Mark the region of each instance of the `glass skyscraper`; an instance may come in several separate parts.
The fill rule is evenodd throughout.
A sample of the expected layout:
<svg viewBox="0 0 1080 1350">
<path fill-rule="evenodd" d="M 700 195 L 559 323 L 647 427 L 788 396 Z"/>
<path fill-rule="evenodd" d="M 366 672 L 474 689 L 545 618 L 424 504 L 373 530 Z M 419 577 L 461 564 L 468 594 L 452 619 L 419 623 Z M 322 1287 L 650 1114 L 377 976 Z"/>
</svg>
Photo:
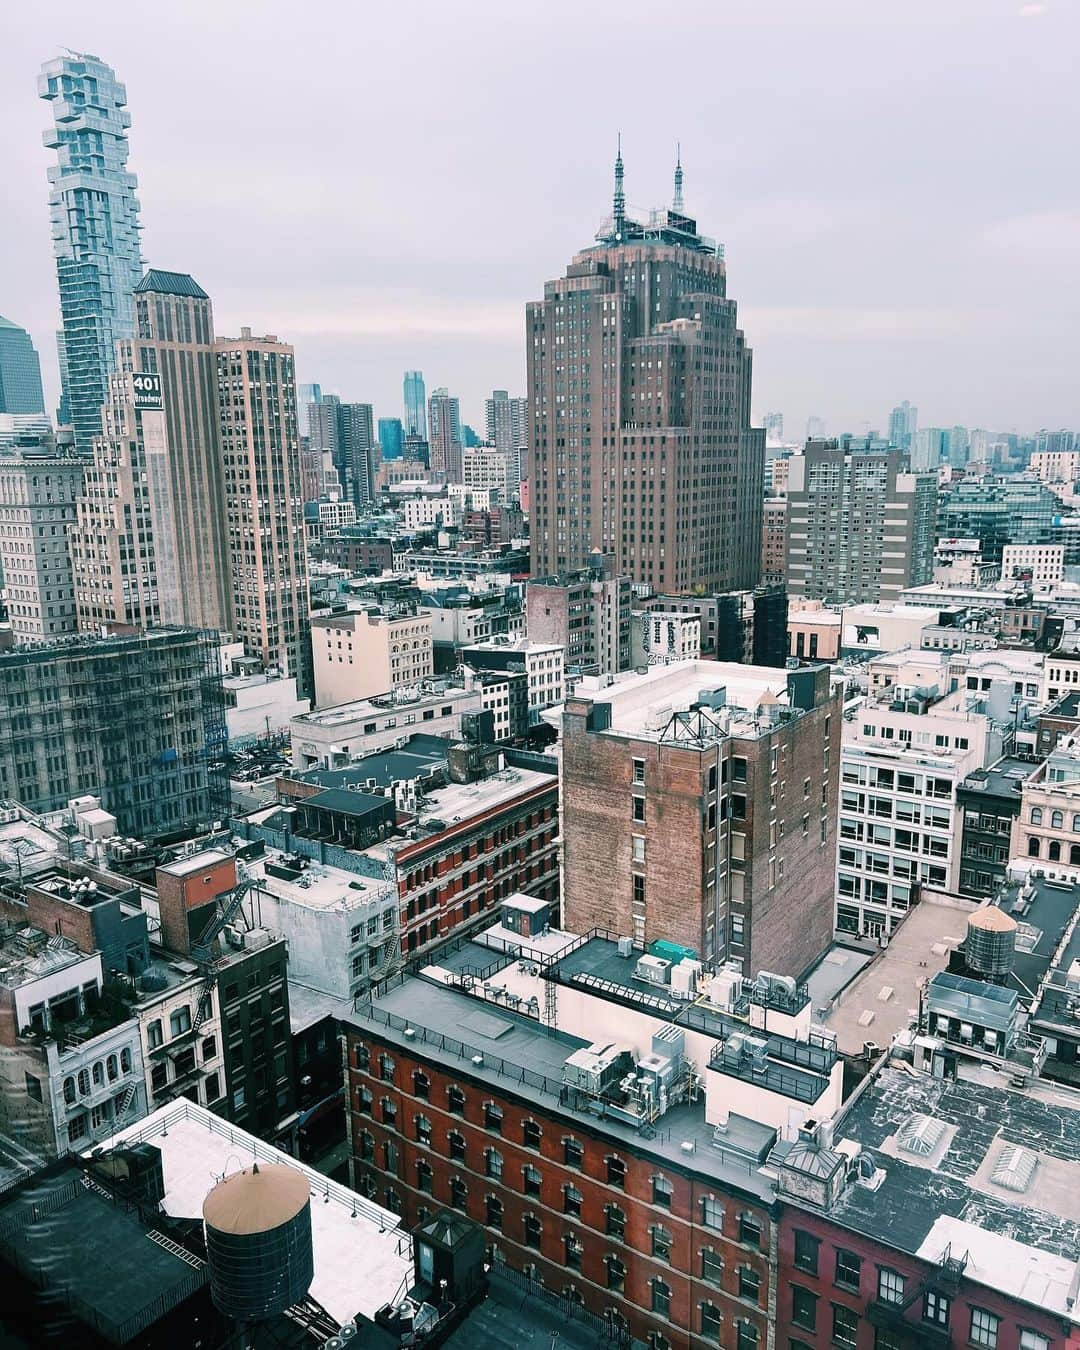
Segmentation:
<svg viewBox="0 0 1080 1350">
<path fill-rule="evenodd" d="M 379 418 L 378 423 L 378 439 L 382 460 L 396 460 L 402 457 L 404 437 L 403 427 L 400 419 L 394 418 Z"/>
<path fill-rule="evenodd" d="M 422 373 L 418 371 L 405 371 L 403 386 L 405 417 L 404 422 L 406 436 L 418 436 L 422 439 L 427 440 L 426 411 L 426 389 Z"/>
<path fill-rule="evenodd" d="M 38 355 L 26 330 L 0 316 L 0 413 L 17 414 L 44 414 L 45 408 Z"/>
<path fill-rule="evenodd" d="M 51 222 L 58 277 L 66 378 L 64 397 L 74 428 L 76 445 L 87 450 L 101 430 L 101 412 L 115 360 L 115 341 L 133 336 L 133 292 L 142 275 L 135 176 L 127 171 L 129 114 L 126 110 L 126 91 L 111 68 L 95 56 L 70 54 L 45 63 L 39 78 L 39 95 L 51 104 L 55 126 L 43 136 L 46 146 L 57 151 L 57 164 L 49 169 Z"/>
</svg>

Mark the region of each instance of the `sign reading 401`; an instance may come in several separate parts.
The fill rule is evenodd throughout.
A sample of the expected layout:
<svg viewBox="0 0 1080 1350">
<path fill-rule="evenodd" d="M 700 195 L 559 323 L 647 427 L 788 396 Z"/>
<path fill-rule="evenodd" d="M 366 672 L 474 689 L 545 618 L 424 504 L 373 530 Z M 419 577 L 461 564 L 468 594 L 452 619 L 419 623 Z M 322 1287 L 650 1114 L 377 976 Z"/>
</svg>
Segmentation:
<svg viewBox="0 0 1080 1350">
<path fill-rule="evenodd" d="M 135 372 L 132 378 L 134 394 L 134 405 L 136 410 L 162 410 L 161 377 L 156 373 L 147 373 Z"/>
</svg>

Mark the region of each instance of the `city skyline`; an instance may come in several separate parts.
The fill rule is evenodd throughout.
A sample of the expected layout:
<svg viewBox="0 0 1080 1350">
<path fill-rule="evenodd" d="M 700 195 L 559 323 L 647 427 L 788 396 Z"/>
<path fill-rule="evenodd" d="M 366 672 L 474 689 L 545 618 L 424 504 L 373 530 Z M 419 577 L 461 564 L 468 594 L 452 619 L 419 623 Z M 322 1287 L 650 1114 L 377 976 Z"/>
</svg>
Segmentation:
<svg viewBox="0 0 1080 1350">
<path fill-rule="evenodd" d="M 225 329 L 249 321 L 294 343 L 300 376 L 374 405 L 377 416 L 400 415 L 401 372 L 413 367 L 461 397 L 464 420 L 475 424 L 492 387 L 524 388 L 523 304 L 604 215 L 613 138 L 623 130 L 629 201 L 661 204 L 680 137 L 689 198 L 716 230 L 739 274 L 742 320 L 757 355 L 754 418 L 778 408 L 796 431 L 816 412 L 834 429 L 884 428 L 890 407 L 907 397 L 925 425 L 961 423 L 1027 432 L 1076 420 L 1071 388 L 1075 188 L 1051 166 L 1068 160 L 1071 134 L 1052 113 L 1076 21 L 1061 5 L 961 4 L 962 23 L 946 23 L 929 3 L 910 7 L 902 20 L 868 21 L 851 3 L 824 2 L 809 23 L 782 0 L 764 8 L 730 3 L 717 23 L 701 8 L 687 19 L 702 39 L 722 30 L 728 53 L 723 92 L 689 86 L 674 123 L 655 118 L 649 103 L 612 115 L 600 88 L 574 87 L 569 110 L 584 134 L 535 136 L 526 100 L 508 97 L 529 59 L 553 48 L 565 17 L 559 5 L 528 18 L 528 36 L 485 81 L 426 81 L 440 107 L 440 127 L 394 94 L 394 60 L 405 15 L 383 16 L 364 35 L 373 69 L 372 97 L 395 110 L 394 136 L 359 141 L 356 182 L 340 182 L 341 141 L 324 127 L 346 124 L 333 86 L 290 100 L 291 119 L 273 145 L 251 145 L 239 172 L 207 108 L 249 73 L 293 59 L 300 72 L 306 37 L 270 24 L 247 46 L 239 15 L 217 16 L 215 52 L 202 75 L 205 106 L 185 100 L 186 60 L 204 6 L 192 3 L 150 42 L 120 4 L 88 21 L 74 5 L 54 6 L 47 23 L 31 14 L 7 46 L 1 109 L 11 135 L 9 253 L 21 266 L 5 280 L 4 312 L 29 329 L 44 362 L 49 407 L 58 393 L 53 337 L 57 316 L 46 207 L 46 110 L 35 96 L 34 74 L 62 40 L 100 55 L 129 87 L 131 170 L 139 176 L 147 263 L 200 275 L 216 296 Z M 416 63 L 449 71 L 483 50 L 479 26 L 422 6 Z M 1007 105 L 993 98 L 994 61 L 1014 49 L 1024 57 L 1025 99 Z M 478 207 L 495 188 L 516 204 L 513 229 L 477 230 Z M 446 224 L 436 230 L 406 190 L 420 161 Z M 909 73 L 937 82 L 947 68 L 950 80 L 930 113 L 920 112 Z M 736 136 L 707 136 L 700 128 L 733 118 L 746 98 L 753 100 Z M 593 47 L 603 39 L 598 11 L 581 19 L 582 40 Z M 620 10 L 631 40 L 648 20 L 644 8 Z M 654 65 L 652 48 L 630 42 L 628 62 Z M 242 228 L 245 212 L 262 204 L 258 237 Z M 537 177 L 559 184 L 532 212 Z M 1009 330 L 1031 334 L 1018 368 Z M 814 99 L 803 97 L 805 63 L 815 69 Z M 340 10 L 337 29 L 347 39 L 352 19 Z M 1007 269 L 1009 288 L 987 285 Z"/>
</svg>

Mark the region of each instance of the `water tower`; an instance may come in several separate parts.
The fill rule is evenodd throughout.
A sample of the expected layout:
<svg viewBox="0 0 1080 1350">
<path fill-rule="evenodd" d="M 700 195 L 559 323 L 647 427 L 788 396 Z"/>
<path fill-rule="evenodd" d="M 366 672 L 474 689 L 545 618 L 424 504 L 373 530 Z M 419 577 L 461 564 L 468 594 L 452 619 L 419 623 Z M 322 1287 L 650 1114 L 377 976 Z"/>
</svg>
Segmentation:
<svg viewBox="0 0 1080 1350">
<path fill-rule="evenodd" d="M 212 1300 L 219 1310 L 238 1322 L 252 1322 L 274 1317 L 305 1298 L 314 1274 L 309 1184 L 304 1174 L 284 1164 L 255 1164 L 222 1180 L 208 1194 L 203 1205 Z"/>
<path fill-rule="evenodd" d="M 992 983 L 1003 984 L 1013 969 L 1016 936 L 1018 925 L 1013 917 L 994 905 L 979 908 L 969 916 L 964 949 L 964 959 L 969 970 L 976 977 Z"/>
</svg>

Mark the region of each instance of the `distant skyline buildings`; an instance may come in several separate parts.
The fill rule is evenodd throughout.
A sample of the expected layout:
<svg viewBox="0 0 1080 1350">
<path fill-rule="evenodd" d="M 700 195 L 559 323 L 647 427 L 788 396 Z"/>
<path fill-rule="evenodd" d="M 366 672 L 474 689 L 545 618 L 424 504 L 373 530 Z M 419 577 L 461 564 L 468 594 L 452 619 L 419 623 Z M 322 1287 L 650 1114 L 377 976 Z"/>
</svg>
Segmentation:
<svg viewBox="0 0 1080 1350">
<path fill-rule="evenodd" d="M 401 419 L 394 417 L 384 417 L 378 419 L 378 441 L 382 460 L 393 460 L 402 458 L 404 439 L 404 428 Z"/>
<path fill-rule="evenodd" d="M 905 400 L 890 412 L 888 427 L 888 439 L 890 444 L 904 450 L 911 450 L 916 435 L 918 420 L 918 409 L 910 404 L 909 400 Z"/>
<path fill-rule="evenodd" d="M 16 415 L 45 415 L 45 405 L 38 354 L 27 331 L 0 315 L 0 413 Z"/>
<path fill-rule="evenodd" d="M 87 452 L 101 429 L 101 411 L 115 362 L 115 342 L 133 335 L 133 291 L 142 274 L 136 177 L 127 170 L 129 117 L 125 87 L 111 67 L 93 55 L 70 54 L 44 63 L 39 77 L 38 92 L 51 105 L 54 125 L 44 136 L 46 147 L 56 150 L 57 162 L 48 170 L 50 212 L 64 342 L 61 363 L 64 379 L 63 395 L 74 426 L 76 445 Z"/>
<path fill-rule="evenodd" d="M 462 435 L 459 400 L 443 386 L 434 390 L 428 403 L 429 439 L 429 465 L 432 471 L 442 474 L 447 482 L 458 483 L 462 482 Z"/>
<path fill-rule="evenodd" d="M 426 401 L 426 389 L 422 372 L 418 370 L 409 370 L 404 373 L 403 384 L 404 427 L 405 436 L 417 436 L 427 440 Z"/>
</svg>

